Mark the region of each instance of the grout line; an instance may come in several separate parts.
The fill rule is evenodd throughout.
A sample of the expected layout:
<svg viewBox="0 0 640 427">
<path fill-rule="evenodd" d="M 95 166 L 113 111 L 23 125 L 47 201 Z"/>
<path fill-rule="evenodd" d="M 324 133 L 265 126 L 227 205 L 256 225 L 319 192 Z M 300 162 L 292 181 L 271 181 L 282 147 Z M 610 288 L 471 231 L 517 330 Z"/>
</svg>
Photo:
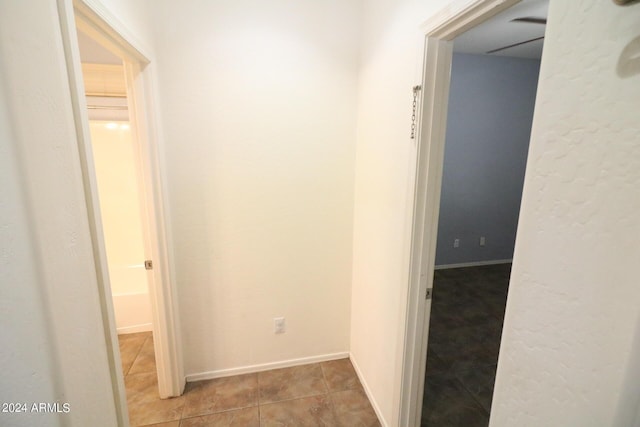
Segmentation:
<svg viewBox="0 0 640 427">
<path fill-rule="evenodd" d="M 257 397 L 258 417 L 258 423 L 260 426 L 261 422 L 261 394 L 260 377 L 260 373 L 258 372 L 256 373 L 255 373 L 257 385 L 257 391 L 258 395 Z"/>
<path fill-rule="evenodd" d="M 264 406 L 269 405 L 296 400 L 314 397 L 326 395 L 328 395 L 331 393 L 325 392 L 321 393 L 318 393 L 309 395 L 299 396 L 294 397 L 276 401 L 272 402 L 269 402 L 261 403 L 260 406 Z"/>
<path fill-rule="evenodd" d="M 326 377 L 323 366 L 323 363 L 319 363 L 320 367 L 319 365 L 322 375 L 324 384 L 327 391 L 329 394 L 330 389 L 329 388 L 328 381 L 327 383 Z"/>
<path fill-rule="evenodd" d="M 258 411 L 258 423 L 259 425 L 262 424 L 261 419 L 261 405 L 259 404 L 257 405 Z"/>
<path fill-rule="evenodd" d="M 480 401 L 475 397 L 474 393 L 472 393 L 462 381 L 460 381 L 454 374 L 454 379 L 458 382 L 467 393 L 476 403 L 482 411 L 484 413 L 489 417 L 490 417 L 490 411 L 487 411 Z"/>
<path fill-rule="evenodd" d="M 322 373 L 323 379 L 327 393 L 327 398 L 328 398 L 335 421 L 338 422 L 338 416 L 334 401 L 333 396 L 326 378 L 324 367 L 324 363 L 320 363 L 320 368 Z"/>
<path fill-rule="evenodd" d="M 135 358 L 130 367 L 128 371 L 129 373 L 133 367 L 140 356 L 145 345 L 147 341 L 151 338 L 152 338 L 152 335 L 148 335 L 143 342 L 138 351 Z"/>
<path fill-rule="evenodd" d="M 180 427 L 181 424 L 182 426 L 182 421 L 184 418 L 184 412 L 186 408 L 188 402 L 187 393 L 189 392 L 184 392 L 182 395 L 184 401 L 180 412 L 179 425 L 178 427 Z"/>
<path fill-rule="evenodd" d="M 237 411 L 254 408 L 258 408 L 260 405 L 249 405 L 247 406 L 243 406 L 217 411 L 193 415 L 185 417 L 181 417 L 179 421 L 191 419 L 195 418 L 206 417 L 230 412 Z M 172 422 L 170 421 L 163 421 L 166 422 Z"/>
<path fill-rule="evenodd" d="M 125 377 L 129 375 L 131 369 L 135 363 L 139 356 L 141 352 L 144 345 L 149 338 L 149 336 L 147 336 L 143 341 L 138 350 L 130 365 L 127 369 L 126 373 L 123 372 L 123 377 Z M 120 358 L 122 361 L 122 355 L 121 353 Z"/>
</svg>

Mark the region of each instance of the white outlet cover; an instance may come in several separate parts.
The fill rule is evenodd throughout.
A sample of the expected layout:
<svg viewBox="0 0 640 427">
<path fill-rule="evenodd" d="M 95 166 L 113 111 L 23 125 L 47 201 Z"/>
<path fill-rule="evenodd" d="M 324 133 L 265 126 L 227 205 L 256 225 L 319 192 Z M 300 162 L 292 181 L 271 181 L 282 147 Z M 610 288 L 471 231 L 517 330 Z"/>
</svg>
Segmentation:
<svg viewBox="0 0 640 427">
<path fill-rule="evenodd" d="M 280 334 L 285 332 L 286 331 L 286 327 L 285 318 L 283 317 L 276 317 L 278 318 L 274 318 L 274 331 L 276 334 Z"/>
</svg>

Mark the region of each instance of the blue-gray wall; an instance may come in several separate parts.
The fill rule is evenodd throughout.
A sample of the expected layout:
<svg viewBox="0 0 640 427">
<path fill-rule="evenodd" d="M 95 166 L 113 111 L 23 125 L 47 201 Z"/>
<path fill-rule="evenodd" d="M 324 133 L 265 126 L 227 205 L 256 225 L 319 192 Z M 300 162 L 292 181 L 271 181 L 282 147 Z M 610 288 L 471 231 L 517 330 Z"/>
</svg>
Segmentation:
<svg viewBox="0 0 640 427">
<path fill-rule="evenodd" d="M 438 233 L 436 265 L 455 264 L 508 259 L 512 258 L 533 114 L 540 62 L 536 60 L 480 55 L 454 54 L 453 60 Z M 480 236 L 486 236 L 486 244 L 483 248 L 479 244 Z M 460 246 L 454 249 L 455 238 L 460 239 Z"/>
</svg>

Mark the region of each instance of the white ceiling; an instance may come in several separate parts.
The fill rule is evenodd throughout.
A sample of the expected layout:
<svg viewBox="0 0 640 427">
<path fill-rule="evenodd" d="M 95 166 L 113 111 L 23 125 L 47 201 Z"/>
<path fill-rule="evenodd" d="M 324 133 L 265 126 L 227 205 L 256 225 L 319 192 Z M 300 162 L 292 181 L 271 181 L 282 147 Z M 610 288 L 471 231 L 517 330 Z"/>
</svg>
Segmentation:
<svg viewBox="0 0 640 427">
<path fill-rule="evenodd" d="M 81 60 L 82 63 L 105 64 L 121 65 L 122 61 L 121 59 L 88 36 L 80 31 L 78 31 L 78 38 Z"/>
<path fill-rule="evenodd" d="M 548 0 L 522 0 L 521 2 L 459 36 L 454 42 L 454 51 L 460 53 L 485 54 L 491 50 L 533 39 L 544 35 L 545 25 L 517 22 L 510 22 L 516 18 L 526 17 L 547 18 Z M 78 37 L 82 63 L 111 64 L 122 64 L 122 60 L 117 56 L 83 33 L 79 31 Z M 515 57 L 540 59 L 542 51 L 543 39 L 497 52 L 490 55 L 510 56 Z"/>
<path fill-rule="evenodd" d="M 510 22 L 514 19 L 524 17 L 547 18 L 548 0 L 523 0 L 523 1 L 466 32 L 454 40 L 454 51 L 460 53 L 485 54 L 492 50 L 544 36 L 545 25 L 519 22 Z M 495 55 L 540 59 L 544 40 L 539 40 L 490 54 Z"/>
</svg>

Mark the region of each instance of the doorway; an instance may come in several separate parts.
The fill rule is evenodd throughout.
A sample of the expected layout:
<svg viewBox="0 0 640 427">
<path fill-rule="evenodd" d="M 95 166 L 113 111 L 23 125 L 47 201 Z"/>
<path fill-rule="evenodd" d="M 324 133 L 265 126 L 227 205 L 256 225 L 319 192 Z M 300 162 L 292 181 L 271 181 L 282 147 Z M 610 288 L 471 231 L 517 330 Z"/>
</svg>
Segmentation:
<svg viewBox="0 0 640 427">
<path fill-rule="evenodd" d="M 520 148 L 515 151 L 513 145 L 495 145 L 496 137 L 489 137 L 495 146 L 479 146 L 482 130 L 471 130 L 473 122 L 483 118 L 493 107 L 486 102 L 464 121 L 455 116 L 470 105 L 450 96 L 481 98 L 483 90 L 495 83 L 506 85 L 493 92 L 512 95 L 507 71 L 489 71 L 491 56 L 511 54 L 542 44 L 547 3 L 543 0 L 501 1 L 472 1 L 456 10 L 445 10 L 424 25 L 425 42 L 422 119 L 420 130 L 412 247 L 407 326 L 401 407 L 401 424 L 430 426 L 447 425 L 487 425 L 488 421 L 509 273 L 526 160 L 535 92 L 539 67 L 533 64 L 535 83 L 528 96 L 528 124 L 525 135 L 518 136 Z M 517 179 L 503 177 L 489 186 L 489 192 L 476 188 L 499 170 L 501 157 L 511 170 L 516 163 L 521 165 Z M 481 27 L 502 19 L 505 23 L 493 33 L 499 35 L 507 26 L 510 33 L 492 47 L 486 47 L 493 34 L 480 34 Z M 480 126 L 490 131 L 497 127 L 513 130 L 513 121 L 506 116 L 495 123 L 483 122 Z M 480 46 L 485 51 L 454 54 L 454 38 L 456 47 Z M 506 202 L 493 200 L 497 193 L 517 193 L 517 199 Z M 512 205 L 509 221 L 500 211 L 501 204 Z M 449 146 L 456 138 L 473 142 L 474 146 L 465 146 L 459 142 Z M 456 67 L 467 67 L 467 75 L 456 72 Z M 518 109 L 503 99 L 503 107 Z M 480 63 L 480 68 L 469 67 L 473 62 Z M 502 224 L 507 230 L 503 234 L 499 228 Z M 460 89 L 466 78 L 468 87 Z M 502 57 L 502 62 L 515 62 Z M 482 80 L 483 71 L 488 79 Z"/>
<path fill-rule="evenodd" d="M 429 427 L 444 425 L 487 426 L 489 417 L 508 288 L 535 102 L 546 16 L 543 4 L 525 3 L 500 14 L 455 39 L 452 67 L 439 215 L 432 303 L 430 315 L 422 426 Z M 516 26 L 511 37 L 507 34 L 478 46 L 477 40 L 500 25 L 508 27 Z M 512 21 L 525 16 L 537 22 Z"/>
<path fill-rule="evenodd" d="M 145 253 L 143 204 L 141 176 L 134 135 L 129 118 L 126 82 L 122 60 L 83 33 L 79 31 L 78 36 L 87 104 L 93 157 L 98 187 L 98 192 L 117 331 L 119 336 L 153 331 L 148 281 L 144 261 L 148 258 Z"/>
<path fill-rule="evenodd" d="M 153 333 L 153 323 L 149 290 L 151 277 L 145 267 L 145 260 L 150 258 L 145 249 L 145 224 L 142 176 L 134 130 L 129 117 L 127 91 L 123 60 L 82 32 L 78 32 L 78 36 L 85 93 L 87 102 L 93 164 L 95 171 L 112 300 L 119 345 L 120 361 L 126 386 L 142 374 L 157 375 Z"/>
<path fill-rule="evenodd" d="M 91 126 L 88 114 L 78 40 L 78 32 L 83 33 L 122 60 L 126 93 L 126 105 L 97 105 L 105 111 L 114 111 L 127 108 L 128 124 L 121 120 L 109 120 L 106 124 L 123 133 L 130 132 L 134 159 L 138 167 L 136 172 L 140 199 L 140 210 L 145 258 L 130 264 L 139 273 L 143 271 L 139 266 L 149 260 L 143 274 L 147 277 L 153 335 L 153 351 L 156 360 L 158 396 L 164 398 L 181 395 L 185 386 L 177 311 L 177 299 L 170 268 L 158 147 L 159 135 L 155 122 L 151 61 L 143 48 L 132 42 L 130 32 L 98 4 L 88 1 L 58 1 L 66 60 L 79 147 L 89 222 L 93 245 L 105 338 L 107 344 L 114 399 L 120 425 L 127 425 L 127 406 L 118 341 L 106 246 L 99 200 L 99 195 L 91 136 Z"/>
</svg>

